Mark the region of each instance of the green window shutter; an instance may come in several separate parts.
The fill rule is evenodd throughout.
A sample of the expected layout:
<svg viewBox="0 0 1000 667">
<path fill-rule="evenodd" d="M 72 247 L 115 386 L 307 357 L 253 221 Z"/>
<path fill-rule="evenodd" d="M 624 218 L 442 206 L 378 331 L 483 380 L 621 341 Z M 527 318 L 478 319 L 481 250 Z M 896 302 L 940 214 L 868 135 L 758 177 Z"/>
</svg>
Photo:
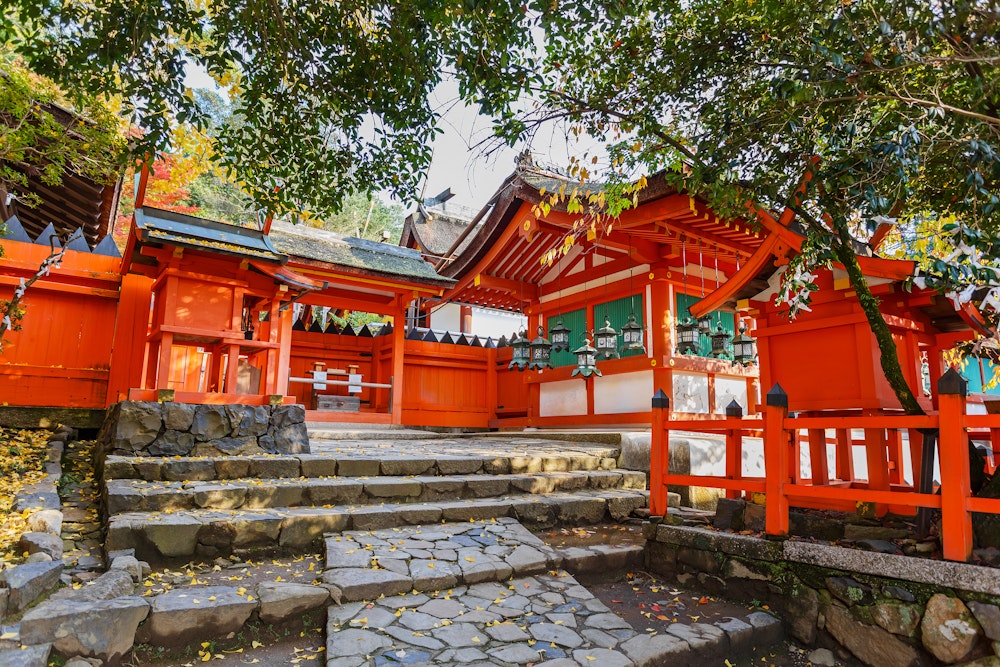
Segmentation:
<svg viewBox="0 0 1000 667">
<path fill-rule="evenodd" d="M 721 323 L 723 330 L 735 337 L 735 317 L 733 313 L 721 311 L 712 311 L 711 316 L 713 332 Z M 683 294 L 676 291 L 676 320 L 678 321 L 690 316 L 688 309 L 703 297 Z M 703 335 L 700 340 L 700 345 L 698 356 L 710 356 L 711 350 L 711 339 Z"/>
<path fill-rule="evenodd" d="M 561 318 L 563 323 L 570 331 L 570 351 L 552 352 L 550 359 L 551 363 L 554 367 L 575 366 L 577 362 L 576 357 L 572 352 L 583 344 L 581 334 L 586 330 L 586 317 L 585 308 L 550 316 L 546 320 L 547 327 L 552 328 Z"/>
<path fill-rule="evenodd" d="M 643 298 L 641 294 L 637 294 L 595 305 L 593 311 L 595 328 L 598 329 L 604 326 L 605 316 L 609 319 L 612 327 L 619 332 L 618 344 L 620 349 L 622 342 L 620 333 L 622 328 L 627 322 L 630 314 L 634 314 L 637 323 L 643 327 Z M 644 353 L 637 351 L 631 351 L 623 352 L 619 349 L 621 357 L 641 355 Z"/>
</svg>

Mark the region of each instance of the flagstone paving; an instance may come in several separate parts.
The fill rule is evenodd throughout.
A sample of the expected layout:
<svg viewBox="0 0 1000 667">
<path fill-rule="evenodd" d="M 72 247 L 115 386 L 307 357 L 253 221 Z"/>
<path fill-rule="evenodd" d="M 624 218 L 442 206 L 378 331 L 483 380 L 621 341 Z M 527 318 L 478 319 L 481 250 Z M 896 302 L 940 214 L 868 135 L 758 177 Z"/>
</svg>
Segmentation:
<svg viewBox="0 0 1000 667">
<path fill-rule="evenodd" d="M 335 587 L 344 604 L 329 607 L 327 627 L 327 667 L 409 664 L 460 665 L 546 665 L 550 667 L 666 664 L 667 659 L 689 665 L 698 659 L 723 657 L 735 646 L 743 647 L 755 633 L 780 631 L 780 622 L 765 615 L 746 621 L 729 617 L 712 624 L 668 626 L 663 633 L 639 632 L 605 605 L 560 566 L 563 557 L 511 518 L 499 518 L 480 522 L 435 524 L 375 531 L 351 531 L 327 538 L 324 582 Z"/>
</svg>

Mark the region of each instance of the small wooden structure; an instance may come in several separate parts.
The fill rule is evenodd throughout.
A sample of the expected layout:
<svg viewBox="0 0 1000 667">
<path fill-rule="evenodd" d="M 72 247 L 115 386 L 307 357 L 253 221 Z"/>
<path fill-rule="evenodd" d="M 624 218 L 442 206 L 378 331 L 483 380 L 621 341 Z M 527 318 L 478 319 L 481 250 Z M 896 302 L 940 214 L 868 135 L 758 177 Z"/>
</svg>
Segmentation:
<svg viewBox="0 0 1000 667">
<path fill-rule="evenodd" d="M 142 377 L 135 383 L 136 364 L 131 364 L 126 384 L 114 386 L 117 399 L 156 400 L 159 391 L 170 390 L 178 402 L 201 403 L 207 402 L 257 404 L 269 401 L 283 401 L 287 384 L 287 356 L 292 315 L 281 303 L 302 293 L 323 288 L 323 284 L 283 268 L 286 258 L 275 250 L 266 236 L 259 231 L 146 207 L 137 209 L 122 264 L 124 274 L 147 277 L 148 298 L 137 279 L 127 281 L 134 290 L 123 294 L 122 318 L 150 313 Z"/>
</svg>

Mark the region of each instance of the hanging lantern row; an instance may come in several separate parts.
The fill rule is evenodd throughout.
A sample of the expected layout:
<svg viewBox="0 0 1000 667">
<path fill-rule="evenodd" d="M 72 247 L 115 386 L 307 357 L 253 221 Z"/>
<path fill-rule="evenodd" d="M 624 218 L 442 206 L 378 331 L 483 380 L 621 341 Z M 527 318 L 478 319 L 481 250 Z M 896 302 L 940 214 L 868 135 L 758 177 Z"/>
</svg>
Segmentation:
<svg viewBox="0 0 1000 667">
<path fill-rule="evenodd" d="M 604 326 L 594 333 L 595 347 L 587 333 L 583 334 L 584 345 L 573 351 L 577 358 L 577 368 L 573 371 L 572 376 L 581 375 L 585 377 L 602 375 L 596 364 L 598 359 L 620 358 L 618 347 L 618 335 L 622 336 L 622 351 L 646 352 L 642 342 L 643 328 L 631 313 L 621 332 L 615 331 L 606 315 Z M 529 342 L 526 331 L 514 334 L 510 344 L 513 354 L 508 369 L 528 370 L 541 370 L 551 367 L 551 352 L 569 351 L 571 331 L 560 318 L 549 331 L 549 339 L 545 338 L 543 327 L 539 326 L 537 338 Z"/>
<path fill-rule="evenodd" d="M 722 327 L 721 321 L 713 331 L 711 327 L 711 319 L 709 315 L 704 316 L 696 320 L 689 315 L 678 322 L 676 329 L 677 348 L 678 354 L 687 355 L 695 355 L 699 352 L 702 336 L 708 337 L 711 341 L 711 349 L 710 356 L 717 358 L 727 358 L 731 353 L 733 362 L 742 365 L 752 365 L 756 360 L 756 340 L 746 334 L 746 327 L 741 326 L 739 335 L 734 337 Z"/>
</svg>

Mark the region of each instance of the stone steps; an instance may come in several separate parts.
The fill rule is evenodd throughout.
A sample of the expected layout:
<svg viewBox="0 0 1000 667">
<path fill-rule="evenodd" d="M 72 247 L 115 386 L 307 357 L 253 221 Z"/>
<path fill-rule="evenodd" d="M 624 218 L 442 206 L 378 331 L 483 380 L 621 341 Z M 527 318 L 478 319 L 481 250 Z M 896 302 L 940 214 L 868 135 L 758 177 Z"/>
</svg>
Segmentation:
<svg viewBox="0 0 1000 667">
<path fill-rule="evenodd" d="M 221 555 L 259 550 L 292 550 L 308 548 L 325 534 L 351 530 L 374 530 L 399 526 L 456 521 L 484 520 L 501 517 L 514 517 L 530 528 L 544 528 L 556 525 L 582 525 L 627 519 L 635 510 L 647 506 L 648 492 L 639 490 L 604 490 L 580 489 L 570 493 L 522 494 L 440 502 L 390 503 L 371 505 L 345 505 L 325 507 L 282 507 L 257 510 L 166 510 L 162 512 L 128 512 L 111 515 L 108 520 L 106 546 L 108 552 L 133 548 L 139 558 L 153 563 L 215 557 Z"/>
<path fill-rule="evenodd" d="M 274 479 L 304 477 L 404 475 L 505 474 L 529 474 L 541 472 L 564 472 L 617 469 L 617 449 L 599 448 L 589 451 L 516 452 L 473 455 L 431 453 L 394 455 L 378 451 L 364 457 L 354 453 L 354 449 L 339 453 L 335 447 L 316 454 L 208 457 L 142 457 L 108 456 L 104 465 L 104 479 L 140 479 L 150 481 L 212 481 L 250 477 Z"/>
<path fill-rule="evenodd" d="M 352 477 L 278 478 L 239 479 L 215 481 L 150 481 L 130 479 L 111 479 L 106 482 L 106 509 L 108 516 L 124 512 L 205 509 L 256 509 L 344 504 L 363 505 L 388 502 L 401 503 L 468 499 L 521 494 L 543 494 L 590 489 L 644 489 L 645 477 L 642 473 L 614 470 L 587 470 L 570 472 L 494 475 L 487 474 Z"/>
</svg>

